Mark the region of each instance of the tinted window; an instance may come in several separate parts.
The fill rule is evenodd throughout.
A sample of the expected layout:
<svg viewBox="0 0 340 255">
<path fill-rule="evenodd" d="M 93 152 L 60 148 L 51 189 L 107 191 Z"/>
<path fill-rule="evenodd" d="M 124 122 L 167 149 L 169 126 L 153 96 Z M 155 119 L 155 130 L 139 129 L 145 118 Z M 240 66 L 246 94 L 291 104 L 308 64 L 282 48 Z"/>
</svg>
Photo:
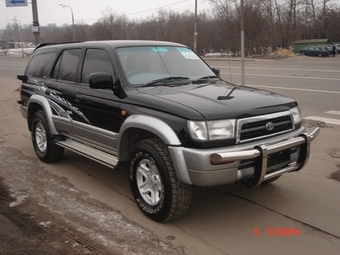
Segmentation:
<svg viewBox="0 0 340 255">
<path fill-rule="evenodd" d="M 27 67 L 26 72 L 27 75 L 35 77 L 39 77 L 41 78 L 45 76 L 46 74 L 47 69 L 48 65 L 50 62 L 57 49 L 55 48 L 50 48 L 46 49 L 40 49 L 35 52 L 30 61 L 30 62 Z"/>
<path fill-rule="evenodd" d="M 52 78 L 54 78 L 60 80 L 70 81 L 75 82 L 76 80 L 76 72 L 81 53 L 81 49 L 69 49 L 71 50 L 66 50 L 61 54 L 55 67 L 52 74 Z"/>
<path fill-rule="evenodd" d="M 84 83 L 88 83 L 90 74 L 96 72 L 103 72 L 111 74 L 113 74 L 113 70 L 110 58 L 108 54 L 108 53 L 103 50 L 97 49 L 88 49 L 86 53 L 85 59 L 82 72 L 82 78 L 81 82 Z"/>
</svg>

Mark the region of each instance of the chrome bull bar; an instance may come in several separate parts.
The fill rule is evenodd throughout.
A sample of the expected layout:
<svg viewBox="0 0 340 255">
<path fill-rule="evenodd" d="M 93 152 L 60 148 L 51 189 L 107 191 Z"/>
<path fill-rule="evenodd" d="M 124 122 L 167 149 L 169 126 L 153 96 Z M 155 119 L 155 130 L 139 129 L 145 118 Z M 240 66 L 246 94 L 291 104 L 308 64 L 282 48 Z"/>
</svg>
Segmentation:
<svg viewBox="0 0 340 255">
<path fill-rule="evenodd" d="M 312 132 L 302 134 L 298 137 L 294 138 L 271 145 L 265 145 L 257 146 L 251 150 L 235 152 L 215 153 L 210 156 L 210 160 L 212 165 L 217 165 L 230 163 L 232 162 L 250 159 L 260 159 L 258 164 L 256 164 L 255 169 L 254 177 L 253 178 L 242 181 L 242 185 L 248 188 L 255 187 L 259 186 L 262 182 L 276 177 L 286 173 L 294 171 L 298 171 L 304 167 L 308 161 L 309 156 L 310 152 L 310 147 L 311 143 L 320 133 L 320 128 L 316 127 Z M 300 146 L 300 151 L 298 159 L 295 164 L 287 166 L 279 170 L 273 172 L 267 173 L 268 155 L 288 149 L 292 148 Z"/>
</svg>

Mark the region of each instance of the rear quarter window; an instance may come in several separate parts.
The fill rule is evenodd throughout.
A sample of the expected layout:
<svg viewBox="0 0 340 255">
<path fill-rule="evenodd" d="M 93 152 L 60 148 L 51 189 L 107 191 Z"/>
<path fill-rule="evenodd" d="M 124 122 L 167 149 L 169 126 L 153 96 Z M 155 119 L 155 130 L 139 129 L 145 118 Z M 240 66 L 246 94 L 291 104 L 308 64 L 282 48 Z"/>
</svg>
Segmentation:
<svg viewBox="0 0 340 255">
<path fill-rule="evenodd" d="M 49 48 L 47 49 L 40 49 L 34 53 L 26 69 L 25 75 L 36 77 L 43 78 L 46 76 L 47 69 L 53 57 L 57 50 L 57 48 Z"/>
<path fill-rule="evenodd" d="M 81 53 L 81 49 L 65 49 L 59 57 L 57 62 L 53 70 L 52 71 L 52 78 L 59 80 L 74 82 L 76 81 L 76 74 L 78 63 L 80 59 Z"/>
</svg>

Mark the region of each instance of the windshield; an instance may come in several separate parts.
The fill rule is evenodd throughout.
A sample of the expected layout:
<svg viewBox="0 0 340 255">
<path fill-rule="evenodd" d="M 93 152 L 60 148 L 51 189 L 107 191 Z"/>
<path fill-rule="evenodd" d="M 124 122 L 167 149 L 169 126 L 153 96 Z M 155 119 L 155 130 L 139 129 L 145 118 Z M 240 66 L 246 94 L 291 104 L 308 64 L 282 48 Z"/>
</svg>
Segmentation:
<svg viewBox="0 0 340 255">
<path fill-rule="evenodd" d="M 130 85 L 135 86 L 153 86 L 177 84 L 187 84 L 203 77 L 217 78 L 210 68 L 192 51 L 190 49 L 183 47 L 158 47 L 144 46 L 142 47 L 129 47 L 116 49 L 118 56 L 126 77 Z"/>
</svg>

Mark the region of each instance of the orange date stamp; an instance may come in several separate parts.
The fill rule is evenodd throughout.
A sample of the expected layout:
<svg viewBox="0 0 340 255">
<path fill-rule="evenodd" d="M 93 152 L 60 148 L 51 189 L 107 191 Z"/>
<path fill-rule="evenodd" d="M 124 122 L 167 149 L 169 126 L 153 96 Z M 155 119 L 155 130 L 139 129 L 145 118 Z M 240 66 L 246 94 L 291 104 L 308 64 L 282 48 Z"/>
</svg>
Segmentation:
<svg viewBox="0 0 340 255">
<path fill-rule="evenodd" d="M 296 228 L 280 227 L 268 227 L 262 228 L 262 229 L 258 227 L 254 227 L 253 230 L 254 237 L 255 236 L 259 236 L 278 237 L 299 236 L 300 236 L 300 229 Z"/>
</svg>

